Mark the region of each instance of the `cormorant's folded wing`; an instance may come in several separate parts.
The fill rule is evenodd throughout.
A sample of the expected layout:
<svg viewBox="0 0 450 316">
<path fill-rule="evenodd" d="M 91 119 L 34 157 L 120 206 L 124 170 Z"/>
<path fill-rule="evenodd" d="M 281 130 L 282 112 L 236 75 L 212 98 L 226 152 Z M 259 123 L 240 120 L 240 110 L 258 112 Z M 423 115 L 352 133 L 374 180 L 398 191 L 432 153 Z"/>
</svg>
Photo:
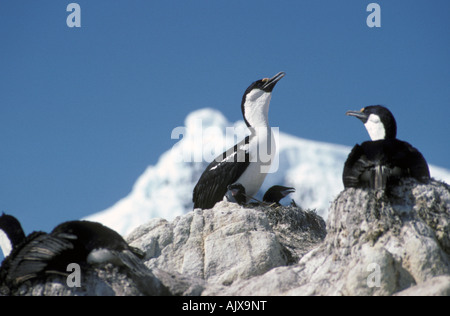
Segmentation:
<svg viewBox="0 0 450 316">
<path fill-rule="evenodd" d="M 355 188 L 360 186 L 360 179 L 362 175 L 372 164 L 369 159 L 365 156 L 363 148 L 360 145 L 356 145 L 351 152 L 348 157 L 344 167 L 343 178 L 344 188 Z"/>
<path fill-rule="evenodd" d="M 202 175 L 194 190 L 193 195 L 194 208 L 208 209 L 213 208 L 216 203 L 222 200 L 227 191 L 227 187 L 237 181 L 244 172 L 250 163 L 248 147 L 250 137 L 246 137 L 246 139 L 231 148 L 215 159 L 207 168 Z"/>
</svg>

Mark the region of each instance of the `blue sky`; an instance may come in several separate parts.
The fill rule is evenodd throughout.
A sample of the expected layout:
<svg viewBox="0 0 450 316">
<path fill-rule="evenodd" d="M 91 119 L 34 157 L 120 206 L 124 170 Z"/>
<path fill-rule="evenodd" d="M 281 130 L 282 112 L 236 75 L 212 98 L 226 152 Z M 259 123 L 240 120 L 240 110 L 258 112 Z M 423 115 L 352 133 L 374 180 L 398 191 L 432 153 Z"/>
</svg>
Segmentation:
<svg viewBox="0 0 450 316">
<path fill-rule="evenodd" d="M 274 91 L 270 113 L 271 124 L 282 131 L 304 138 L 352 146 L 369 138 L 360 121 L 345 116 L 346 110 L 358 110 L 366 105 L 385 104 L 395 113 L 399 127 L 399 138 L 411 143 L 422 151 L 429 163 L 449 168 L 450 66 L 450 1 L 377 1 L 381 8 L 381 28 L 369 28 L 366 23 L 368 1 L 355 0 L 337 1 L 265 1 L 157 0 L 77 1 L 81 8 L 81 28 L 69 28 L 66 24 L 68 1 L 44 0 L 40 1 L 0 0 L 0 210 L 13 214 L 21 220 L 27 233 L 36 230 L 48 231 L 63 221 L 80 218 L 107 208 L 129 193 L 135 181 L 148 165 L 156 163 L 159 155 L 175 144 L 170 137 L 172 129 L 183 124 L 187 114 L 199 108 L 210 107 L 220 109 L 232 122 L 241 119 L 240 102 L 243 92 L 252 81 L 283 71 L 287 74 Z"/>
</svg>

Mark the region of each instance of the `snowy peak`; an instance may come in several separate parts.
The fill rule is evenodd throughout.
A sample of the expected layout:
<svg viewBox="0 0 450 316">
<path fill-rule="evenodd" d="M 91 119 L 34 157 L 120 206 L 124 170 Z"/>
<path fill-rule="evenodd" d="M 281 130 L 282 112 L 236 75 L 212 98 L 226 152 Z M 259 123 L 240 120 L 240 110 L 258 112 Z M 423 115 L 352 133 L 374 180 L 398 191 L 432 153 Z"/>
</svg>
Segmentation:
<svg viewBox="0 0 450 316">
<path fill-rule="evenodd" d="M 169 220 L 193 210 L 192 193 L 199 178 L 209 163 L 225 150 L 244 138 L 249 132 L 243 120 L 231 124 L 218 110 L 202 109 L 192 113 L 185 119 L 185 126 L 174 129 L 171 136 L 176 143 L 172 149 L 162 154 L 157 164 L 149 167 L 137 180 L 130 194 L 105 211 L 89 216 L 88 220 L 100 222 L 124 235 L 153 218 L 164 218 Z M 283 185 L 296 188 L 296 192 L 290 196 L 300 206 L 315 210 L 326 219 L 330 204 L 343 189 L 342 172 L 345 161 L 351 149 L 349 147 L 306 140 L 276 131 L 278 159 L 274 164 L 278 166 L 276 172 L 268 174 L 258 196 L 260 199 L 268 188 L 274 185 Z M 450 171 L 430 166 L 432 177 L 450 183 Z M 290 203 L 288 197 L 284 203 Z"/>
</svg>

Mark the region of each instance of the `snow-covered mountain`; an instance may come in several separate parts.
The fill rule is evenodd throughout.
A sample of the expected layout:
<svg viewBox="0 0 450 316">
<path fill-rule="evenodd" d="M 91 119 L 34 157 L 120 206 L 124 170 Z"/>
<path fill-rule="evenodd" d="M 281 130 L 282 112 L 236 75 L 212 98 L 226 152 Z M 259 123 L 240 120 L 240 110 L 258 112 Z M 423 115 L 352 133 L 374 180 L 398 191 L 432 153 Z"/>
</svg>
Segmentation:
<svg viewBox="0 0 450 316">
<path fill-rule="evenodd" d="M 150 219 L 159 217 L 170 220 L 193 209 L 192 196 L 193 188 L 208 164 L 204 159 L 211 161 L 218 155 L 242 139 L 245 135 L 238 137 L 232 133 L 226 133 L 231 127 L 238 131 L 245 132 L 246 128 L 243 122 L 230 123 L 220 112 L 210 109 L 202 109 L 192 113 L 186 118 L 185 126 L 174 130 L 172 138 L 180 139 L 173 148 L 162 155 L 155 166 L 149 166 L 136 182 L 130 194 L 108 209 L 88 217 L 87 220 L 100 222 L 125 235 Z M 272 185 L 284 185 L 296 188 L 296 193 L 289 196 L 304 208 L 316 209 L 319 215 L 327 218 L 329 205 L 343 189 L 342 178 L 343 166 L 351 148 L 343 146 L 306 140 L 280 132 L 277 136 L 277 147 L 279 158 L 274 164 L 278 169 L 268 175 L 261 189 L 259 198 Z M 430 166 L 432 177 L 450 183 L 450 170 Z"/>
</svg>

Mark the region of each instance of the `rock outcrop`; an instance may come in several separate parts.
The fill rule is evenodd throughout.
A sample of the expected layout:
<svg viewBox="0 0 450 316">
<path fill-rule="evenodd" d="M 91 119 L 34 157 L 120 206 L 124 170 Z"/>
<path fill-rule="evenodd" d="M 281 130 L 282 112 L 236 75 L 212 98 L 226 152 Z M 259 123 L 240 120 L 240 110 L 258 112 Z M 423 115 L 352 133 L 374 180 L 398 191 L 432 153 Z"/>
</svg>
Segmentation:
<svg viewBox="0 0 450 316">
<path fill-rule="evenodd" d="M 436 181 L 429 185 L 423 185 L 409 179 L 401 186 L 392 191 L 388 196 L 363 190 L 351 189 L 342 192 L 331 207 L 327 227 L 328 235 L 321 245 L 300 259 L 299 263 L 293 266 L 273 269 L 261 277 L 247 280 L 240 280 L 229 287 L 212 286 L 202 294 L 209 295 L 221 294 L 230 295 L 385 295 L 402 294 L 446 295 L 450 287 L 450 248 L 448 247 L 450 222 L 450 187 Z M 433 283 L 440 286 L 433 287 Z"/>
<path fill-rule="evenodd" d="M 11 289 L 4 286 L 0 287 L 0 296 L 135 296 L 150 295 L 154 296 L 165 295 L 170 295 L 166 287 L 160 282 L 149 269 L 146 276 L 139 275 L 142 279 L 137 278 L 132 271 L 128 271 L 125 267 L 118 267 L 111 264 L 95 267 L 92 266 L 82 267 L 80 275 L 80 286 L 67 283 L 72 280 L 71 274 L 66 275 L 50 274 L 45 280 L 39 279 L 30 280 L 25 282 L 16 288 Z"/>
<path fill-rule="evenodd" d="M 357 189 L 349 189 L 341 193 L 331 205 L 327 224 L 314 212 L 292 207 L 256 207 L 244 208 L 223 201 L 211 210 L 195 210 L 170 222 L 162 219 L 154 219 L 132 232 L 127 239 L 131 246 L 140 248 L 146 255 L 143 262 L 149 269 L 150 274 L 165 286 L 158 289 L 147 289 L 131 278 L 129 273 L 111 265 L 93 269 L 84 276 L 85 284 L 79 289 L 69 291 L 64 287 L 65 278 L 53 277 L 46 282 L 35 281 L 19 294 L 30 295 L 145 295 L 152 291 L 156 294 L 189 295 L 414 295 L 450 295 L 450 186 L 436 181 L 425 186 L 412 180 L 408 180 L 387 194 Z"/>
<path fill-rule="evenodd" d="M 152 220 L 135 231 L 127 238 L 131 245 L 139 248 L 146 253 L 146 265 L 156 271 L 161 270 L 176 275 L 181 275 L 190 279 L 189 283 L 198 285 L 193 293 L 191 288 L 187 293 L 176 289 L 176 294 L 200 294 L 202 290 L 213 284 L 218 284 L 227 287 L 239 280 L 245 280 L 262 275 L 274 268 L 296 264 L 302 256 L 321 243 L 326 234 L 325 223 L 319 216 L 312 212 L 293 207 L 260 207 L 252 209 L 239 207 L 236 203 L 221 202 L 212 210 L 196 210 L 170 223 L 161 219 Z"/>
</svg>

